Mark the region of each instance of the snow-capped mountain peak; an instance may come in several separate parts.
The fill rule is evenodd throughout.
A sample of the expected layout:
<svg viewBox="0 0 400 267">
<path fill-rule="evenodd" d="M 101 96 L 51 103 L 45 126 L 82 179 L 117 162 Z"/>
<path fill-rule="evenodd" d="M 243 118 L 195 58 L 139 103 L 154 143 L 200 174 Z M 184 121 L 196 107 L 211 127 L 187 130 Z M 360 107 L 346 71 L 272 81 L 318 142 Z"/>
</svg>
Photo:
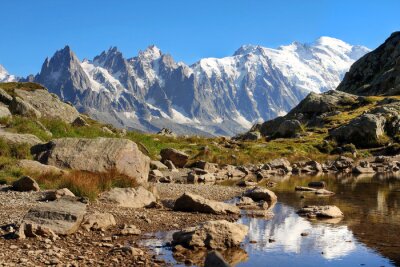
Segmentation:
<svg viewBox="0 0 400 267">
<path fill-rule="evenodd" d="M 312 43 L 294 43 L 273 49 L 257 45 L 243 45 L 231 56 L 220 58 L 204 58 L 190 66 L 181 62 L 177 63 L 169 54 L 162 53 L 160 49 L 153 45 L 140 52 L 136 57 L 127 58 L 114 46 L 90 60 L 80 61 L 68 46 L 56 52 L 54 56 L 44 62 L 40 74 L 35 77 L 35 81 L 39 82 L 65 100 L 71 101 L 76 107 L 97 119 L 113 124 L 118 127 L 126 127 L 153 132 L 165 127 L 169 128 L 180 134 L 192 133 L 206 135 L 233 135 L 247 129 L 255 122 L 266 120 L 285 114 L 311 91 L 322 92 L 335 88 L 354 61 L 370 50 L 361 46 L 353 46 L 335 38 L 322 37 Z"/>
<path fill-rule="evenodd" d="M 0 66 L 0 82 L 11 82 L 16 80 L 16 77 L 14 75 L 10 75 L 6 69 L 1 65 Z"/>
</svg>

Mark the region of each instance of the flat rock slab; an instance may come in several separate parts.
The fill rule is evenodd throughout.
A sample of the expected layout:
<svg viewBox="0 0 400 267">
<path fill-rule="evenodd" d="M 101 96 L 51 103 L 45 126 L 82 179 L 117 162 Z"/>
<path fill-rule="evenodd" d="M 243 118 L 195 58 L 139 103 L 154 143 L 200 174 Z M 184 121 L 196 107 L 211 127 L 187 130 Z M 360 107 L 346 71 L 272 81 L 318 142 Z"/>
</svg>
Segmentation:
<svg viewBox="0 0 400 267">
<path fill-rule="evenodd" d="M 102 193 L 99 198 L 99 201 L 104 203 L 113 204 L 117 205 L 121 207 L 136 208 L 142 208 L 150 206 L 156 202 L 156 198 L 153 193 L 140 186 L 137 189 L 133 188 L 114 188 L 109 191 Z"/>
<path fill-rule="evenodd" d="M 182 211 L 195 212 L 207 213 L 216 214 L 240 214 L 240 209 L 235 206 L 221 202 L 206 199 L 201 196 L 189 193 L 185 193 L 176 200 L 174 206 L 174 210 Z"/>
<path fill-rule="evenodd" d="M 55 234 L 62 235 L 66 235 L 71 234 L 78 230 L 81 223 L 86 212 L 86 204 L 83 203 L 72 197 L 64 197 L 55 201 L 47 203 L 44 203 L 35 207 L 28 211 L 28 212 L 23 219 L 23 223 L 30 224 L 35 224 L 48 229 L 52 230 Z"/>
</svg>

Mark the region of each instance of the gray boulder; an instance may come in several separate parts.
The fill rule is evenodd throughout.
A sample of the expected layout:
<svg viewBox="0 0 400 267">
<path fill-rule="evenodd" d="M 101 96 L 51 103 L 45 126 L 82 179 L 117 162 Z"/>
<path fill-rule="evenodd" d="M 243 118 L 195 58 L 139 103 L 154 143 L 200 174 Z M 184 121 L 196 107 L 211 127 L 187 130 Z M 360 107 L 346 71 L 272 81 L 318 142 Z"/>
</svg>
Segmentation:
<svg viewBox="0 0 400 267">
<path fill-rule="evenodd" d="M 352 120 L 348 123 L 335 129 L 330 132 L 330 136 L 334 138 L 341 143 L 352 143 L 358 147 L 369 147 L 378 145 L 382 144 L 382 138 L 385 134 L 384 129 L 386 120 L 385 117 L 379 114 L 364 114 Z"/>
<path fill-rule="evenodd" d="M 206 199 L 198 195 L 190 193 L 185 193 L 176 200 L 174 206 L 174 210 L 181 211 L 196 212 L 216 214 L 240 214 L 240 209 L 235 206 L 221 202 Z"/>
<path fill-rule="evenodd" d="M 277 130 L 275 135 L 276 137 L 291 138 L 296 137 L 296 135 L 303 132 L 304 131 L 300 122 L 301 121 L 295 120 L 284 120 L 279 126 Z"/>
<path fill-rule="evenodd" d="M 277 197 L 275 193 L 265 188 L 259 187 L 255 187 L 255 188 L 247 190 L 244 194 L 244 196 L 249 197 L 255 201 L 259 201 L 263 200 L 267 202 L 270 207 L 274 205 L 277 201 Z"/>
<path fill-rule="evenodd" d="M 189 156 L 183 152 L 172 148 L 165 148 L 160 151 L 160 153 L 162 160 L 160 161 L 164 162 L 168 160 L 170 160 L 176 167 L 183 168 L 186 164 L 189 158 Z"/>
<path fill-rule="evenodd" d="M 102 193 L 99 198 L 99 201 L 104 203 L 113 204 L 117 205 L 121 207 L 138 208 L 142 208 L 151 206 L 156 203 L 156 198 L 152 193 L 140 185 L 137 189 L 131 188 L 114 188 L 109 191 Z"/>
<path fill-rule="evenodd" d="M 46 144 L 33 147 L 32 151 L 38 161 L 44 164 L 55 166 L 61 168 L 66 168 L 76 170 L 95 172 L 106 172 L 114 170 L 120 173 L 137 180 L 138 184 L 147 182 L 149 170 L 150 159 L 141 152 L 135 143 L 127 139 L 109 138 L 98 138 L 94 139 L 76 138 L 62 138 L 53 140 Z"/>
<path fill-rule="evenodd" d="M 242 224 L 229 222 L 225 220 L 219 220 L 215 221 L 209 221 L 202 223 L 197 226 L 184 229 L 173 234 L 173 243 L 176 245 L 181 245 L 189 248 L 204 247 L 210 249 L 224 249 L 239 246 L 246 236 L 248 232 L 248 227 Z"/>
<path fill-rule="evenodd" d="M 151 161 L 150 164 L 150 169 L 153 170 L 168 170 L 168 167 L 166 165 L 159 161 Z"/>
<path fill-rule="evenodd" d="M 44 228 L 52 230 L 55 234 L 62 235 L 66 235 L 71 234 L 78 230 L 81 223 L 86 212 L 86 204 L 79 201 L 75 198 L 64 197 L 55 201 L 46 203 L 42 203 L 34 208 L 30 209 L 23 219 L 23 223 L 27 224 L 31 224 L 38 225 Z"/>
</svg>

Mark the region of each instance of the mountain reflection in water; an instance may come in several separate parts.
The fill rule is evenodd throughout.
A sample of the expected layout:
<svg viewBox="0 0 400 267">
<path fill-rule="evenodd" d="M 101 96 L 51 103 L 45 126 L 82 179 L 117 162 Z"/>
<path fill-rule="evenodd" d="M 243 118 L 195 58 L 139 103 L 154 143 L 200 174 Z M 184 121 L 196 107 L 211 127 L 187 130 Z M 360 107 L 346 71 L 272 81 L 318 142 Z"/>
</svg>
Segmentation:
<svg viewBox="0 0 400 267">
<path fill-rule="evenodd" d="M 273 190 L 277 193 L 279 202 L 274 208 L 274 217 L 269 220 L 258 218 L 241 217 L 238 222 L 249 226 L 249 234 L 240 250 L 228 250 L 223 254 L 226 260 L 236 266 L 382 266 L 391 266 L 400 265 L 400 240 L 399 236 L 400 222 L 400 179 L 392 176 L 357 177 L 351 176 L 307 176 L 301 177 L 295 176 L 281 180 Z M 342 220 L 330 221 L 310 220 L 297 215 L 296 210 L 303 205 L 336 205 L 344 212 L 345 216 Z M 326 181 L 328 191 L 334 191 L 336 195 L 329 197 L 319 197 L 311 193 L 295 192 L 294 187 L 298 185 L 305 186 L 311 181 Z M 164 257 L 179 266 L 184 266 L 178 258 L 176 262 L 169 248 L 157 248 L 157 252 L 165 255 Z M 157 233 L 157 240 L 150 240 L 146 243 L 154 245 L 171 240 L 171 233 Z M 200 265 L 204 261 L 205 253 L 201 255 L 193 255 L 193 262 Z"/>
</svg>

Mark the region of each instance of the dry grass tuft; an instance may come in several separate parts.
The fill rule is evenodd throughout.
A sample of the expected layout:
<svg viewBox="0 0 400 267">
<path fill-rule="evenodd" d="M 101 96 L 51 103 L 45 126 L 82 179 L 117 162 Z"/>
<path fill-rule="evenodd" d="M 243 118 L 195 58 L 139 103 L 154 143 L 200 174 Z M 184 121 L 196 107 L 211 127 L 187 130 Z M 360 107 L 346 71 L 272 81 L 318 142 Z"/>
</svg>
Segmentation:
<svg viewBox="0 0 400 267">
<path fill-rule="evenodd" d="M 114 187 L 135 187 L 138 185 L 136 179 L 127 176 L 119 173 L 113 170 L 106 173 L 96 173 L 80 171 L 71 171 L 63 176 L 55 175 L 40 175 L 35 177 L 35 178 L 42 188 L 49 189 L 54 189 L 67 188 L 73 192 L 76 196 L 87 197 L 92 200 L 96 199 L 99 194 Z"/>
</svg>

